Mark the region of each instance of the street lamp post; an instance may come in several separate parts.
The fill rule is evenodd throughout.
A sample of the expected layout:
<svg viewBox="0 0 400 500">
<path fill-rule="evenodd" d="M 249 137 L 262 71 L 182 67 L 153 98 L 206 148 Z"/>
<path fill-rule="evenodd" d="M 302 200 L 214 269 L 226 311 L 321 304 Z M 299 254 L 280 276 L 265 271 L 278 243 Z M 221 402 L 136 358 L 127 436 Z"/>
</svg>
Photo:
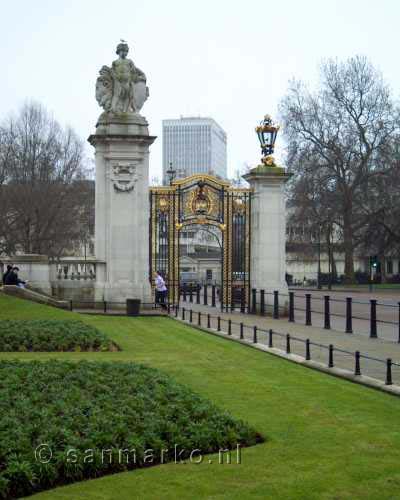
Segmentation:
<svg viewBox="0 0 400 500">
<path fill-rule="evenodd" d="M 173 165 L 171 161 L 169 164 L 169 170 L 166 171 L 167 176 L 168 174 L 169 180 L 170 185 L 172 185 L 174 179 L 175 179 L 177 171 L 173 169 Z"/>
<path fill-rule="evenodd" d="M 264 119 L 261 122 L 256 128 L 256 132 L 259 140 L 263 156 L 260 161 L 265 165 L 270 166 L 274 165 L 274 160 L 272 156 L 277 135 L 279 129 L 279 125 L 274 124 L 272 119 L 269 115 L 265 115 Z"/>
</svg>

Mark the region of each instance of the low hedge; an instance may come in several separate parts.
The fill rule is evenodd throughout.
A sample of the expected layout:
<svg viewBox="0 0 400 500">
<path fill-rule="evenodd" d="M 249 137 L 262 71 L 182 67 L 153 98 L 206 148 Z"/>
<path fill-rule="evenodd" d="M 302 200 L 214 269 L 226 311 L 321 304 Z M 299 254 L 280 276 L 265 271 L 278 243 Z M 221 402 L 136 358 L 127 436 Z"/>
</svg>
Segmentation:
<svg viewBox="0 0 400 500">
<path fill-rule="evenodd" d="M 94 327 L 77 320 L 0 320 L 0 351 L 5 352 L 20 351 L 18 352 L 33 351 L 105 351 L 117 349 L 117 346 L 103 333 Z"/>
<path fill-rule="evenodd" d="M 16 498 L 59 485 L 112 473 L 175 460 L 187 460 L 192 451 L 197 449 L 196 462 L 202 454 L 254 444 L 263 439 L 243 422 L 235 419 L 206 400 L 159 371 L 133 363 L 118 363 L 82 361 L 78 363 L 52 360 L 47 362 L 0 361 L 0 498 Z M 153 459 L 149 459 L 148 450 L 153 450 Z M 168 450 L 163 456 L 161 450 Z"/>
</svg>

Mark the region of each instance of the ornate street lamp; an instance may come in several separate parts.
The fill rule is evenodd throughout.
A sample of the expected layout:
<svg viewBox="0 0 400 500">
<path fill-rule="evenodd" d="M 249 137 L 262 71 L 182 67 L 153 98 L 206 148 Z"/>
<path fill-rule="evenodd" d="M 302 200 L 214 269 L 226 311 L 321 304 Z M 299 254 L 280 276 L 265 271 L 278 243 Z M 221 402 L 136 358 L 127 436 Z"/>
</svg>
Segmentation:
<svg viewBox="0 0 400 500">
<path fill-rule="evenodd" d="M 169 177 L 169 182 L 171 186 L 175 177 L 177 172 L 173 168 L 172 162 L 170 162 L 169 165 L 169 170 L 166 171 L 167 176 Z"/>
<path fill-rule="evenodd" d="M 265 115 L 264 119 L 260 123 L 255 129 L 259 139 L 263 156 L 261 160 L 263 164 L 269 166 L 274 165 L 274 160 L 272 156 L 277 135 L 279 129 L 279 125 L 275 124 L 272 119 L 269 115 Z"/>
</svg>

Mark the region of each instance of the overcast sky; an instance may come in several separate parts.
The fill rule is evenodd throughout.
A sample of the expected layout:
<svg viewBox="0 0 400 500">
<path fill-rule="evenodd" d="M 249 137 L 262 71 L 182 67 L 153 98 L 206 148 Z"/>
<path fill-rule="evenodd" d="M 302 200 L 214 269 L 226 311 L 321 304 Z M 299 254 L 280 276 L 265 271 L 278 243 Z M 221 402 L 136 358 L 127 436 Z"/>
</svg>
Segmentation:
<svg viewBox="0 0 400 500">
<path fill-rule="evenodd" d="M 400 22 L 400 2 L 396 0 L 282 0 L 278 1 L 262 0 L 122 0 L 114 1 L 92 0 L 0 0 L 0 58 L 1 62 L 0 97 L 0 112 L 2 117 L 17 109 L 27 99 L 33 98 L 44 104 L 62 124 L 70 124 L 84 139 L 92 133 L 100 111 L 94 96 L 95 83 L 99 69 L 116 58 L 115 49 L 120 38 L 127 40 L 130 46 L 129 57 L 146 73 L 151 95 L 141 111 L 150 124 L 150 133 L 159 137 L 151 148 L 150 162 L 151 176 L 161 176 L 161 119 L 192 115 L 211 116 L 226 130 L 228 137 L 228 169 L 231 174 L 245 163 L 256 165 L 261 157 L 254 127 L 266 112 L 276 116 L 279 101 L 286 91 L 289 79 L 296 77 L 314 85 L 318 79 L 318 65 L 323 58 L 336 57 L 343 59 L 358 54 L 367 55 L 374 65 L 381 70 L 397 98 L 400 88 L 399 28 Z M 93 152 L 88 144 L 88 155 Z"/>
</svg>

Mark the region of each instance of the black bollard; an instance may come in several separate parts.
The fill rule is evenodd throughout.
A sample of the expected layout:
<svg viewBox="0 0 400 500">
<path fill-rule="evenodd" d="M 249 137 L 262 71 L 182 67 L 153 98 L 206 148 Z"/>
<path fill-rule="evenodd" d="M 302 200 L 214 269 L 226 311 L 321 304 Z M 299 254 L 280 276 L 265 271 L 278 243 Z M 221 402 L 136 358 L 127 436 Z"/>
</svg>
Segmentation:
<svg viewBox="0 0 400 500">
<path fill-rule="evenodd" d="M 251 310 L 252 314 L 256 314 L 257 308 L 257 291 L 256 289 L 252 289 L 252 308 Z"/>
<path fill-rule="evenodd" d="M 376 310 L 377 300 L 371 298 L 370 303 L 370 338 L 377 338 L 377 323 Z"/>
<path fill-rule="evenodd" d="M 244 339 L 244 326 L 242 322 L 240 324 L 240 339 Z"/>
<path fill-rule="evenodd" d="M 346 333 L 353 333 L 352 322 L 352 299 L 351 297 L 347 297 L 346 300 Z"/>
<path fill-rule="evenodd" d="M 330 297 L 331 296 L 327 295 L 325 296 L 324 297 L 324 327 L 325 329 L 329 329 L 331 328 L 330 321 Z"/>
<path fill-rule="evenodd" d="M 273 292 L 274 296 L 274 301 L 273 314 L 273 318 L 275 319 L 279 319 L 279 291 L 275 291 Z"/>
<path fill-rule="evenodd" d="M 263 317 L 265 314 L 265 292 L 266 291 L 262 290 L 260 292 L 260 313 Z"/>
<path fill-rule="evenodd" d="M 288 321 L 291 322 L 295 322 L 294 311 L 294 292 L 289 292 L 289 317 Z"/>
<path fill-rule="evenodd" d="M 306 294 L 306 326 L 310 326 L 312 325 L 311 316 L 311 294 Z"/>
<path fill-rule="evenodd" d="M 253 329 L 253 343 L 257 343 L 257 326 L 254 326 Z"/>
</svg>

